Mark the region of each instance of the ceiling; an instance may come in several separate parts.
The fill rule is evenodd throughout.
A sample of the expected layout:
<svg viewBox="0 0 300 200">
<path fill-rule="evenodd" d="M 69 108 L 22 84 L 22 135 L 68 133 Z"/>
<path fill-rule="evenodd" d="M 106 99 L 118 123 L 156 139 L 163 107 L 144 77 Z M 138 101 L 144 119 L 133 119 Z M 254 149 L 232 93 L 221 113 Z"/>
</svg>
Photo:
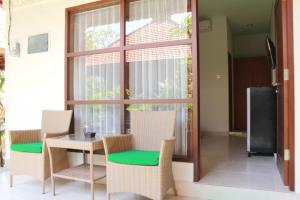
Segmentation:
<svg viewBox="0 0 300 200">
<path fill-rule="evenodd" d="M 264 33 L 269 32 L 272 12 L 275 2 L 275 0 L 199 0 L 199 5 L 200 19 L 206 18 L 210 18 L 216 16 L 227 16 L 232 30 L 233 35 L 238 35 L 258 33 Z"/>
</svg>

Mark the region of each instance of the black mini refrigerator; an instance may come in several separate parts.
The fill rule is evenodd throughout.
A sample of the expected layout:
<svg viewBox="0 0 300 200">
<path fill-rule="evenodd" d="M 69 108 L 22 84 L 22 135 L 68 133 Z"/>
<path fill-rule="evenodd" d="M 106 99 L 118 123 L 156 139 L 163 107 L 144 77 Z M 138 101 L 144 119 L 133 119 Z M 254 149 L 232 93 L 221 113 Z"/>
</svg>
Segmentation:
<svg viewBox="0 0 300 200">
<path fill-rule="evenodd" d="M 276 151 L 276 93 L 274 87 L 251 87 L 247 89 L 247 148 L 248 156 L 251 156 L 253 154 L 268 154 L 273 155 Z"/>
</svg>

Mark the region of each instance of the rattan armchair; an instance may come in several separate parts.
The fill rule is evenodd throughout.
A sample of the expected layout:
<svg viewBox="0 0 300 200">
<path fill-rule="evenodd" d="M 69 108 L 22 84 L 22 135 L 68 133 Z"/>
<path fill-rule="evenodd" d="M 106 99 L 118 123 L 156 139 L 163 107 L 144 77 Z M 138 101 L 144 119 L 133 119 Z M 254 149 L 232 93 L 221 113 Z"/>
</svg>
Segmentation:
<svg viewBox="0 0 300 200">
<path fill-rule="evenodd" d="M 110 199 L 110 194 L 115 193 L 128 192 L 137 194 L 157 200 L 163 199 L 169 189 L 173 188 L 175 195 L 177 195 L 172 169 L 172 158 L 175 142 L 174 133 L 176 113 L 175 111 L 132 111 L 130 116 L 131 120 L 130 125 L 130 130 L 131 134 L 122 136 L 106 137 L 104 140 L 104 146 L 107 159 L 106 168 L 107 166 L 107 198 Z M 158 166 L 150 166 L 130 165 L 115 163 L 108 160 L 108 155 L 112 153 L 133 150 L 156 150 L 160 151 L 159 156 L 159 162 Z"/>
<path fill-rule="evenodd" d="M 42 116 L 42 125 L 40 130 L 24 130 L 10 131 L 10 145 L 15 144 L 23 144 L 37 142 L 42 142 L 42 153 L 36 153 L 22 152 L 11 150 L 10 153 L 10 186 L 13 187 L 13 175 L 28 175 L 38 179 L 42 182 L 42 192 L 45 193 L 45 181 L 50 175 L 50 171 L 48 150 L 46 146 L 45 139 L 51 137 L 55 137 L 68 134 L 72 115 L 72 111 L 43 111 Z M 65 152 L 56 152 L 63 157 Z"/>
</svg>

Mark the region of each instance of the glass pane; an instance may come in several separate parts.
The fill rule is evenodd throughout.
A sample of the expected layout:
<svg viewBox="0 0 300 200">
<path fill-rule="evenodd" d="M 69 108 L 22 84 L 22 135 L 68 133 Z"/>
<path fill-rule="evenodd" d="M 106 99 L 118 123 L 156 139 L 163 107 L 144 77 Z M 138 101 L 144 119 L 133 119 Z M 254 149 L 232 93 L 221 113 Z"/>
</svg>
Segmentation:
<svg viewBox="0 0 300 200">
<path fill-rule="evenodd" d="M 143 111 L 148 111 L 169 110 L 177 110 L 176 117 L 175 135 L 176 139 L 175 150 L 175 155 L 178 155 L 187 156 L 188 152 L 188 147 L 189 141 L 188 143 L 190 133 L 192 129 L 192 104 L 167 104 L 163 105 L 145 104 L 135 104 L 131 105 L 127 105 L 126 108 L 125 124 L 126 128 L 126 133 L 130 133 L 130 111 L 140 110 Z"/>
<path fill-rule="evenodd" d="M 167 99 L 192 98 L 192 65 L 191 46 L 185 45 L 184 46 L 164 47 L 163 48 L 147 49 L 128 51 L 126 54 L 126 62 L 128 62 L 128 70 L 129 82 L 126 92 L 128 98 L 133 99 Z"/>
<path fill-rule="evenodd" d="M 160 42 L 164 41 L 186 39 L 191 38 L 192 34 L 192 17 L 190 7 L 190 0 L 139 0 L 135 1 L 127 0 L 127 5 L 129 2 L 129 10 L 126 25 L 126 44 L 132 44 L 147 43 Z"/>
<path fill-rule="evenodd" d="M 120 98 L 120 53 L 109 53 L 105 54 L 100 54 L 96 55 L 88 56 L 77 57 L 71 60 L 73 67 L 73 76 L 72 83 L 70 83 L 74 86 L 69 88 L 73 88 L 71 99 L 78 100 L 115 100 Z"/>
<path fill-rule="evenodd" d="M 119 46 L 120 32 L 120 7 L 119 3 L 115 3 L 117 4 L 113 5 L 96 9 L 78 13 L 74 14 L 74 31 L 73 35 L 74 39 L 74 45 L 73 50 L 71 47 L 71 51 L 81 51 L 99 49 Z"/>
<path fill-rule="evenodd" d="M 75 105 L 74 108 L 75 129 L 75 133 L 83 133 L 83 129 L 85 126 L 89 127 L 89 131 L 93 131 L 97 133 L 97 134 L 108 135 L 116 135 L 120 134 L 120 106 L 118 105 L 106 105 L 102 104 L 100 105 Z"/>
</svg>

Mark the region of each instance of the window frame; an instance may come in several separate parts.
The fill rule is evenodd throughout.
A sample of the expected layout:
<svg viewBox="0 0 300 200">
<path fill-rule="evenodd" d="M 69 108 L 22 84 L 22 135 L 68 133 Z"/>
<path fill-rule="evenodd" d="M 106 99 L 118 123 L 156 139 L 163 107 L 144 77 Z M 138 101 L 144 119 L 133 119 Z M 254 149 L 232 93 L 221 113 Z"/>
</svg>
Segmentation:
<svg viewBox="0 0 300 200">
<path fill-rule="evenodd" d="M 188 133 L 187 156 L 174 156 L 174 161 L 189 162 L 194 162 L 194 181 L 200 180 L 200 139 L 199 124 L 199 87 L 199 69 L 198 65 L 199 61 L 198 54 L 198 21 L 197 16 L 198 9 L 197 0 L 190 0 L 190 4 L 188 5 L 188 9 L 191 9 L 192 17 L 192 38 L 188 39 L 165 41 L 161 42 L 134 44 L 126 45 L 126 33 L 125 29 L 126 21 L 126 17 L 128 13 L 128 5 L 131 0 L 122 0 L 118 1 L 114 0 L 103 0 L 68 8 L 65 11 L 65 110 L 75 105 L 90 104 L 120 104 L 120 126 L 121 134 L 125 134 L 125 109 L 126 105 L 135 104 L 193 104 L 192 119 L 192 129 Z M 125 86 L 129 84 L 125 82 L 126 66 L 126 51 L 162 47 L 178 46 L 180 45 L 190 45 L 192 48 L 192 86 L 193 84 L 192 98 L 180 99 L 130 99 L 126 98 Z M 97 54 L 110 53 L 114 52 L 120 52 L 120 100 L 69 100 L 70 93 L 73 89 L 70 83 L 73 71 L 72 68 L 72 58 Z M 120 3 L 120 46 L 107 48 L 75 52 L 71 51 L 73 43 L 72 33 L 74 32 L 74 14 L 77 13 L 116 4 L 116 2 Z M 72 122 L 71 129 L 75 126 Z"/>
</svg>

